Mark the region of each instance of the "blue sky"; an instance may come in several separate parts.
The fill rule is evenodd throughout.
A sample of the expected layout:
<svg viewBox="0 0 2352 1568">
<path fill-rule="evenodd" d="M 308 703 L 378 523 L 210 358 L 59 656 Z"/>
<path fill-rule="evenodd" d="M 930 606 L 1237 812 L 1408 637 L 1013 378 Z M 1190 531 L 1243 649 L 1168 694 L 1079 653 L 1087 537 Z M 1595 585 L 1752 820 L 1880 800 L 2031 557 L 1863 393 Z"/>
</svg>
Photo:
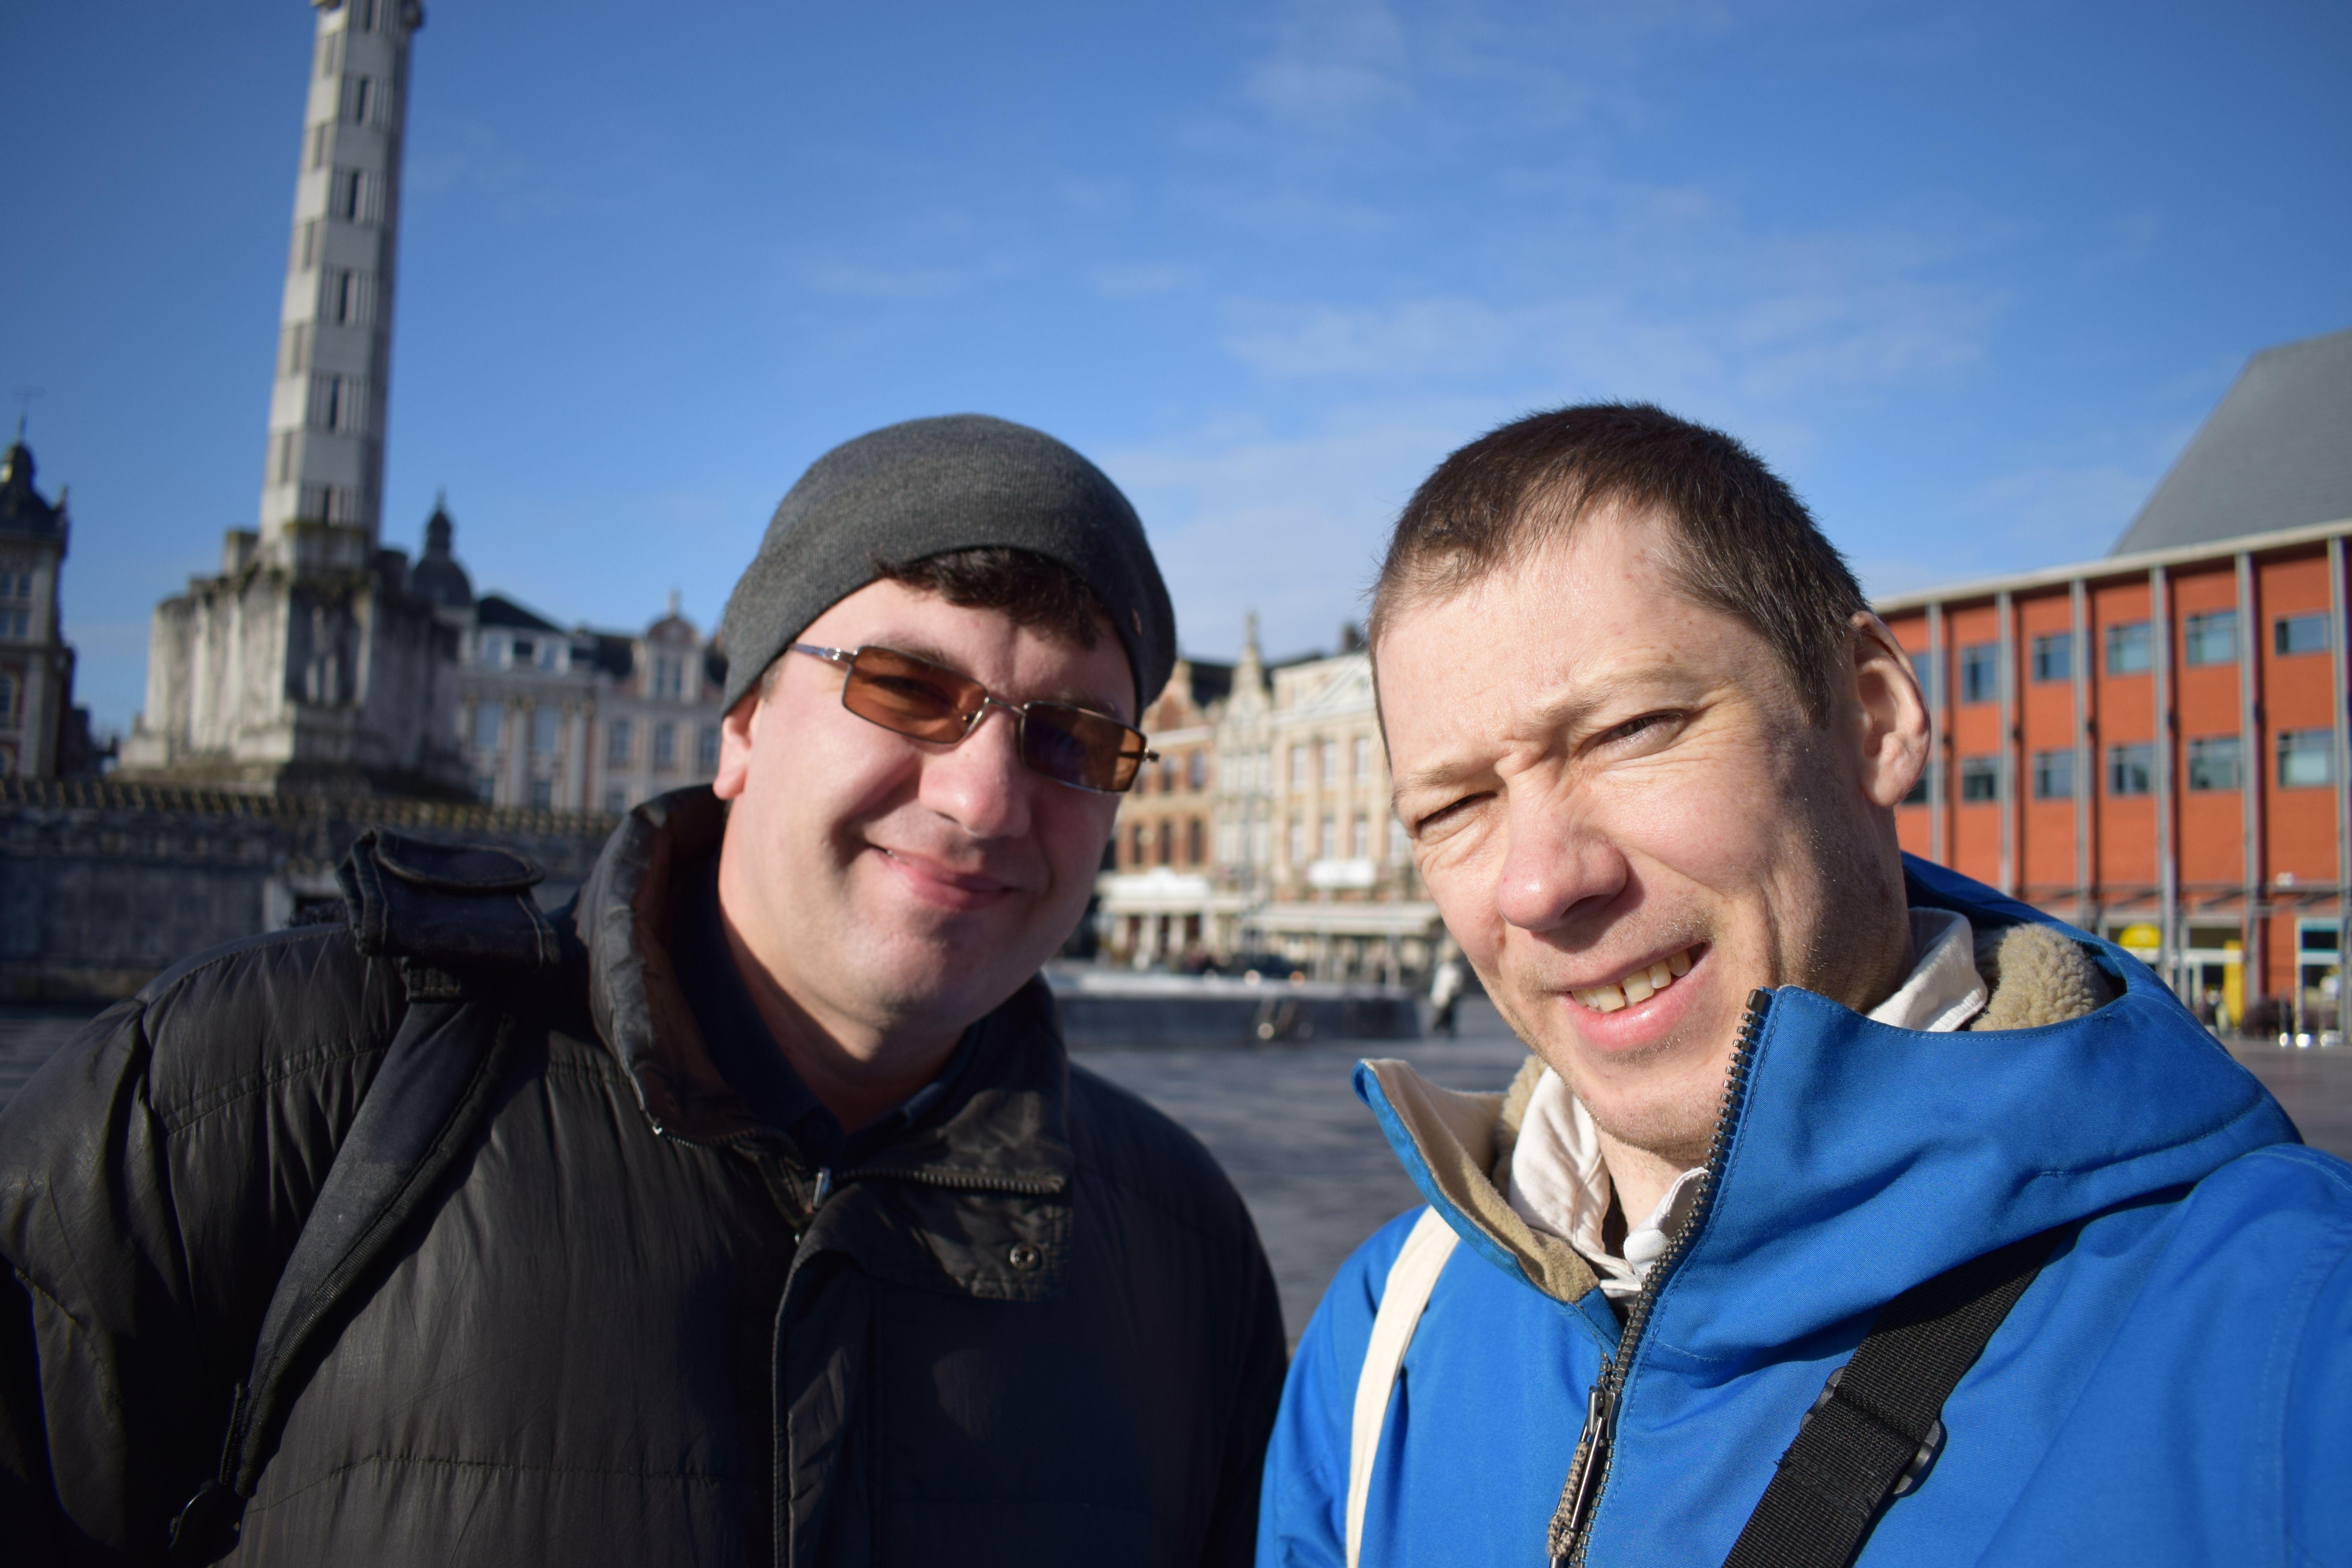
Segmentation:
<svg viewBox="0 0 2352 1568">
<path fill-rule="evenodd" d="M 1255 606 L 1271 655 L 1329 644 L 1360 597 L 1393 510 L 1450 448 L 1526 409 L 1597 396 L 1652 399 L 1741 435 L 1793 480 L 1876 592 L 2101 554 L 2252 351 L 2352 324 L 2351 9 L 2340 5 L 1486 4 L 861 5 L 431 3 L 415 50 L 388 458 L 386 542 L 414 547 L 443 488 L 473 577 L 565 621 L 641 626 L 673 589 L 708 626 L 784 489 L 827 446 L 900 417 L 976 409 L 1034 423 L 1076 444 L 1129 490 L 1152 531 L 1191 652 L 1229 658 Z M 93 716 L 119 727 L 142 701 L 148 610 L 254 520 L 312 16 L 298 0 L 137 4 L 0 8 L 0 146 L 12 215 L 0 257 L 0 397 L 37 386 L 30 433 L 45 487 L 70 483 L 76 525 L 64 604 Z"/>
</svg>

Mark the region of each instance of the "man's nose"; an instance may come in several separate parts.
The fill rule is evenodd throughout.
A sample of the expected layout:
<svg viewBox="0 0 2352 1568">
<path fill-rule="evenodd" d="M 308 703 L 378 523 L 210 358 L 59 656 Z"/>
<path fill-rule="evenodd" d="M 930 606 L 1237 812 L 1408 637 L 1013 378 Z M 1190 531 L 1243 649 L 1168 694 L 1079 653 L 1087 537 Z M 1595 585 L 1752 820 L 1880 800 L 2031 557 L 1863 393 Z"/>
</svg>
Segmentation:
<svg viewBox="0 0 2352 1568">
<path fill-rule="evenodd" d="M 1558 928 L 1580 909 L 1600 909 L 1623 890 L 1629 872 L 1625 858 L 1590 815 L 1572 800 L 1547 795 L 1513 800 L 1507 819 L 1507 842 L 1502 862 L 1496 895 L 1498 913 L 1512 925 L 1532 931 Z"/>
<path fill-rule="evenodd" d="M 1038 778 L 1027 770 L 1020 757 L 1018 716 L 992 701 L 983 710 L 960 744 L 926 758 L 919 796 L 927 807 L 955 822 L 975 838 L 1019 837 L 1030 829 L 1031 791 Z"/>
</svg>

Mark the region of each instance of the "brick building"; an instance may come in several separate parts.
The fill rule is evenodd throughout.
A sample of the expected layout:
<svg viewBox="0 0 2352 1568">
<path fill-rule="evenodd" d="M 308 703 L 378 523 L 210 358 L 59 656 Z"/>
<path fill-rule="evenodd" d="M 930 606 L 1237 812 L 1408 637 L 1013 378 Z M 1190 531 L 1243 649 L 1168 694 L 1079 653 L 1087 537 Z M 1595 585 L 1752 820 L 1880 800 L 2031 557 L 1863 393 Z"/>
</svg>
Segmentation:
<svg viewBox="0 0 2352 1568">
<path fill-rule="evenodd" d="M 2106 559 L 1891 597 L 1877 606 L 1919 668 L 1937 736 L 1929 774 L 1896 815 L 1904 846 L 2139 952 L 2210 1017 L 2286 1027 L 2333 1027 L 2352 862 L 2352 755 L 2347 755 L 2347 537 L 2352 535 L 2352 331 L 2270 350 L 2253 358 Z"/>
</svg>

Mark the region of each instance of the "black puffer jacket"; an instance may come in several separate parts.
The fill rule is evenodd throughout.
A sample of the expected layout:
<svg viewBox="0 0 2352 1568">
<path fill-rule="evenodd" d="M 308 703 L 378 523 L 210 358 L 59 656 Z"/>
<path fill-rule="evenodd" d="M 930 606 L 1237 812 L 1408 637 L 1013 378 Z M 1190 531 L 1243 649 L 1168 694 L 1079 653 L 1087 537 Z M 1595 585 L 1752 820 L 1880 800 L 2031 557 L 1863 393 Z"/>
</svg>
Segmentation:
<svg viewBox="0 0 2352 1568">
<path fill-rule="evenodd" d="M 1048 992 L 1034 982 L 988 1019 L 955 1088 L 877 1157 L 819 1184 L 714 1072 L 661 945 L 673 871 L 712 849 L 723 817 L 706 791 L 642 807 L 615 836 L 578 904 L 569 962 L 476 1005 L 511 1039 L 495 1110 L 341 1326 L 291 1409 L 230 1562 L 306 1563 L 1243 1563 L 1250 1555 L 1260 1458 L 1280 1390 L 1285 1347 L 1275 1289 L 1244 1208 L 1203 1148 L 1153 1110 L 1066 1059 Z M 209 1475 L 271 1290 L 407 1001 L 400 972 L 337 927 L 299 929 L 207 954 L 101 1017 L 0 1115 L 0 1244 L 13 1274 L 0 1288 L 0 1539 L 9 1561 L 161 1562 L 170 1517 Z"/>
</svg>

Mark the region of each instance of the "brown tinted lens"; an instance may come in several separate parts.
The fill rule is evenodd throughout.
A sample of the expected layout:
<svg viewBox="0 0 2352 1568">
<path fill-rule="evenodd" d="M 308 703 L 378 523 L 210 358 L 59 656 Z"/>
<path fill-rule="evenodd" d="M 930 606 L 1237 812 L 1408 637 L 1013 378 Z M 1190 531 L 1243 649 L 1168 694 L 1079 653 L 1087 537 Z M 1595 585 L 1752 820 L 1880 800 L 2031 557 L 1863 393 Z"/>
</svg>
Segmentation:
<svg viewBox="0 0 2352 1568">
<path fill-rule="evenodd" d="M 1143 734 L 1103 715 L 1060 704 L 1031 703 L 1024 710 L 1022 731 L 1023 761 L 1032 770 L 1060 782 L 1108 794 L 1124 792 L 1133 784 L 1147 747 Z"/>
<path fill-rule="evenodd" d="M 856 650 L 844 689 L 843 703 L 852 713 L 894 731 L 927 741 L 950 742 L 960 740 L 967 729 L 969 715 L 979 710 L 986 690 L 980 683 L 947 668 L 887 649 L 869 647 Z"/>
</svg>

